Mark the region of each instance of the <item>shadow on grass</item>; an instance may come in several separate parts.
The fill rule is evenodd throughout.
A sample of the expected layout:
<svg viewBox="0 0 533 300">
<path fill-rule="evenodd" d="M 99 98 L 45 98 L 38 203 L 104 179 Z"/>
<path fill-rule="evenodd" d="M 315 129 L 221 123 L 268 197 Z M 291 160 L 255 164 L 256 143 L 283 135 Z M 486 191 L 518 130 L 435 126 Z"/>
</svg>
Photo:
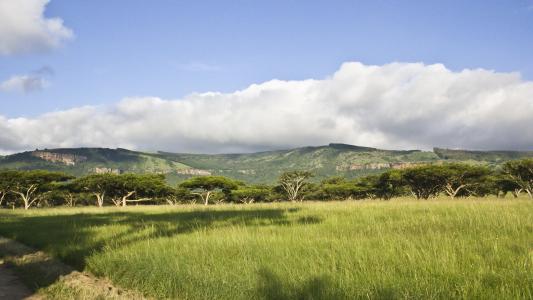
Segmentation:
<svg viewBox="0 0 533 300">
<path fill-rule="evenodd" d="M 208 210 L 167 212 L 161 213 L 130 211 L 120 211 L 96 213 L 82 213 L 70 215 L 36 215 L 16 216 L 8 214 L 0 214 L 0 235 L 16 240 L 28 246 L 42 250 L 53 257 L 57 258 L 80 271 L 84 270 L 88 257 L 99 251 L 107 251 L 124 247 L 143 240 L 161 237 L 170 237 L 200 230 L 204 231 L 231 226 L 261 226 L 318 223 L 321 219 L 310 217 L 305 217 L 298 220 L 288 220 L 286 209 L 258 209 L 256 210 Z M 62 275 L 68 274 L 71 270 L 51 270 L 48 260 L 36 259 L 31 261 L 17 262 L 19 273 L 36 289 L 50 286 Z M 33 249 L 18 249 L 18 257 L 32 257 L 38 252 Z M 4 240 L 5 244 L 0 245 L 0 257 L 3 251 L 10 248 L 9 242 Z"/>
<path fill-rule="evenodd" d="M 321 276 L 313 277 L 296 286 L 287 284 L 271 271 L 264 268 L 258 272 L 258 288 L 256 293 L 261 299 L 284 300 L 300 299 L 303 300 L 311 299 L 320 300 L 351 299 L 344 292 L 337 289 L 333 281 L 328 276 Z"/>
<path fill-rule="evenodd" d="M 201 230 L 208 230 L 230 226 L 254 226 L 315 224 L 321 222 L 321 218 L 310 216 L 303 217 L 297 220 L 288 220 L 286 209 L 259 209 L 255 210 L 220 210 L 182 211 L 159 213 L 145 213 L 136 211 L 92 213 L 84 213 L 69 215 L 12 216 L 8 214 L 0 215 L 0 218 L 10 218 L 0 223 L 0 234 L 19 241 L 29 246 L 42 250 L 80 270 L 85 268 L 87 257 L 105 247 L 118 248 L 143 240 L 160 237 L 169 237 Z M 114 230 L 117 232 L 106 235 L 109 230 Z M 115 225 L 120 227 L 110 228 Z M 108 231 L 104 228 L 109 226 Z"/>
</svg>

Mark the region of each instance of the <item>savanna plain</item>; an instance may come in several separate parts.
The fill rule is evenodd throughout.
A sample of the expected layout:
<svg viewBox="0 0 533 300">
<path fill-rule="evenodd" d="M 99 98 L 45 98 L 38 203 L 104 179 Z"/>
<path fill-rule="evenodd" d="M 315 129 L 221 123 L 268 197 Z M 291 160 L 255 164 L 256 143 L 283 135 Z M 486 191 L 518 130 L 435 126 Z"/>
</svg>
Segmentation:
<svg viewBox="0 0 533 300">
<path fill-rule="evenodd" d="M 416 200 L 405 197 L 386 201 L 370 200 L 327 202 L 277 203 L 205 206 L 195 205 L 169 206 L 135 206 L 124 208 L 56 208 L 22 211 L 0 210 L 0 234 L 45 252 L 77 269 L 108 279 L 117 286 L 136 291 L 150 298 L 195 299 L 461 299 L 533 299 L 533 202 L 525 197 L 504 199 L 493 197 L 457 199 L 439 198 L 428 200 Z M 76 295 L 58 282 L 39 282 L 30 269 L 22 270 L 23 278 L 33 281 L 40 294 L 53 298 L 68 298 Z"/>
</svg>

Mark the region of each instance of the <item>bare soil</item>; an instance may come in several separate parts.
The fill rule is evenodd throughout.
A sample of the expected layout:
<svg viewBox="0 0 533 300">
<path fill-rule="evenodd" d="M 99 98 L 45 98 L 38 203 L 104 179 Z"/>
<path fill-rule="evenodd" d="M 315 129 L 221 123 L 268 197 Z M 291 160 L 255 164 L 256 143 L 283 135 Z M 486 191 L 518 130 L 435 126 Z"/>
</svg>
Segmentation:
<svg viewBox="0 0 533 300">
<path fill-rule="evenodd" d="M 79 299 L 146 299 L 143 295 L 137 292 L 116 287 L 108 280 L 104 278 L 98 278 L 87 272 L 80 272 L 41 251 L 37 251 L 13 240 L 0 237 L 0 257 L 4 256 L 0 260 L 0 299 L 29 299 L 33 300 L 50 298 L 47 292 L 48 288 L 58 288 L 67 291 L 66 299 L 76 298 Z M 34 295 L 17 277 L 14 268 L 30 274 L 41 282 L 39 289 Z M 42 282 L 46 282 L 45 286 Z"/>
<path fill-rule="evenodd" d="M 0 299 L 29 299 L 33 293 L 24 285 L 10 268 L 6 266 L 3 260 L 0 260 Z M 35 296 L 30 299 L 37 299 Z"/>
</svg>

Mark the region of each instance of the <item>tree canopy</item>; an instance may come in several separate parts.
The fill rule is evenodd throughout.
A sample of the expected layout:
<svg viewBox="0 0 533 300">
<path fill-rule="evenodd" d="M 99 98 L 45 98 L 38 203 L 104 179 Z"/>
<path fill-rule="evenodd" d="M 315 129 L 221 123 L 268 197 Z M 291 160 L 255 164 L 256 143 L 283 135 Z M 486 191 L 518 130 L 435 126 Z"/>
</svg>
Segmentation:
<svg viewBox="0 0 533 300">
<path fill-rule="evenodd" d="M 287 195 L 289 201 L 303 200 L 300 192 L 303 187 L 307 184 L 307 180 L 313 176 L 312 172 L 306 171 L 289 171 L 284 173 L 279 177 L 278 181 L 280 185 L 285 191 Z"/>
<path fill-rule="evenodd" d="M 520 160 L 515 160 L 506 162 L 503 166 L 503 172 L 507 175 L 508 179 L 512 181 L 528 194 L 530 198 L 533 198 L 533 159 L 524 159 Z"/>
<path fill-rule="evenodd" d="M 205 205 L 208 205 L 209 199 L 213 193 L 218 190 L 222 191 L 228 195 L 232 190 L 239 188 L 239 183 L 234 180 L 221 176 L 200 176 L 196 177 L 193 177 L 183 182 L 178 186 L 189 189 L 193 193 L 199 195 L 202 199 Z"/>
</svg>

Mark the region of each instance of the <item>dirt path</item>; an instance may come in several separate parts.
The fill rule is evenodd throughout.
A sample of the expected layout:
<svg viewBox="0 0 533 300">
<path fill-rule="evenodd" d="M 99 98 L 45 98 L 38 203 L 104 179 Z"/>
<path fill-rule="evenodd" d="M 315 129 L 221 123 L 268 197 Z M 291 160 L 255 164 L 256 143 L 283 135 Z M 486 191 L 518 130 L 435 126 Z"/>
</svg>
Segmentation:
<svg viewBox="0 0 533 300">
<path fill-rule="evenodd" d="M 98 278 L 86 272 L 78 272 L 71 267 L 55 259 L 43 252 L 36 250 L 10 239 L 0 237 L 0 252 L 3 256 L 3 260 L 0 258 L 0 300 L 7 299 L 25 299 L 32 300 L 48 298 L 52 299 L 57 298 L 55 293 L 47 294 L 46 289 L 51 286 L 55 286 L 67 294 L 67 298 L 80 299 L 99 299 L 142 300 L 146 299 L 143 295 L 135 291 L 115 287 L 110 280 L 103 278 Z M 41 290 L 34 295 L 20 282 L 13 271 L 7 266 L 13 266 L 19 269 L 25 269 L 42 282 L 49 282 L 41 286 Z"/>
<path fill-rule="evenodd" d="M 25 299 L 31 296 L 32 292 L 24 285 L 22 283 L 15 275 L 12 270 L 7 267 L 1 259 L 0 262 L 0 299 Z"/>
</svg>

